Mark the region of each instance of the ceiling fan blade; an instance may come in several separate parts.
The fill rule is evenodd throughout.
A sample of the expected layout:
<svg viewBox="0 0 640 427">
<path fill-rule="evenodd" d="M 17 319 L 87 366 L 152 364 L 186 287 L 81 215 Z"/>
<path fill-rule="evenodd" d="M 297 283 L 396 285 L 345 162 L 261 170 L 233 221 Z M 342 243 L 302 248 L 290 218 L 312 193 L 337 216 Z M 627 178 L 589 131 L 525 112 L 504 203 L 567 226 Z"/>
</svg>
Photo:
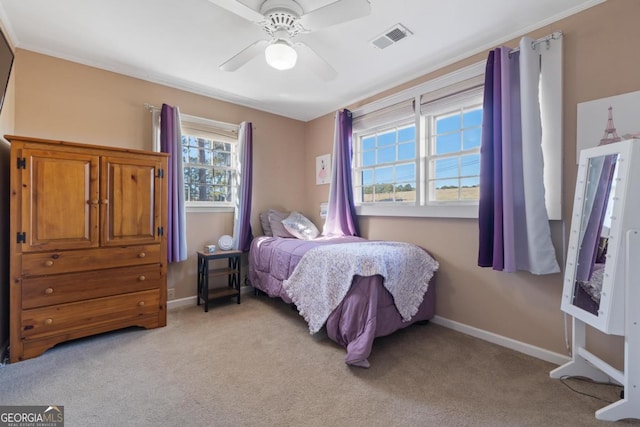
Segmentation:
<svg viewBox="0 0 640 427">
<path fill-rule="evenodd" d="M 233 0 L 209 0 L 210 2 L 235 14 L 247 20 L 254 22 L 258 22 L 264 20 L 264 16 L 258 12 L 252 9 L 239 1 Z"/>
<path fill-rule="evenodd" d="M 260 40 L 250 45 L 228 60 L 220 65 L 219 68 L 224 71 L 234 71 L 236 70 L 258 55 L 263 52 L 265 47 L 270 43 L 265 40 Z"/>
<path fill-rule="evenodd" d="M 300 63 L 308 67 L 319 77 L 323 80 L 328 81 L 333 80 L 337 75 L 336 70 L 325 60 L 307 45 L 303 43 L 296 43 L 295 47 L 298 53 L 300 59 Z"/>
<path fill-rule="evenodd" d="M 329 4 L 300 17 L 300 23 L 306 30 L 313 31 L 369 15 L 371 11 L 371 6 L 368 0 L 340 0 Z"/>
</svg>

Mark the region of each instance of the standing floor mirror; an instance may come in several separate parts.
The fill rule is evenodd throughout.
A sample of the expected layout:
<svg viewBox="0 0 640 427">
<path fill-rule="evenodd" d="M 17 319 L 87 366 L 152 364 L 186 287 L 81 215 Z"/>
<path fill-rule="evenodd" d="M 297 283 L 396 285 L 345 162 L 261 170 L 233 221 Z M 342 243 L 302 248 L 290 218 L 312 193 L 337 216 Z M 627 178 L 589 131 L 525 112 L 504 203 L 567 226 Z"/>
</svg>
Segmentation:
<svg viewBox="0 0 640 427">
<path fill-rule="evenodd" d="M 580 155 L 561 305 L 561 309 L 573 317 L 573 342 L 572 361 L 550 372 L 551 377 L 579 376 L 599 381 L 613 381 L 625 387 L 621 399 L 597 411 L 596 418 L 611 421 L 627 418 L 640 418 L 640 139 L 631 139 L 583 150 Z M 605 333 L 625 337 L 624 372 L 616 369 L 586 349 L 586 324 Z"/>
</svg>

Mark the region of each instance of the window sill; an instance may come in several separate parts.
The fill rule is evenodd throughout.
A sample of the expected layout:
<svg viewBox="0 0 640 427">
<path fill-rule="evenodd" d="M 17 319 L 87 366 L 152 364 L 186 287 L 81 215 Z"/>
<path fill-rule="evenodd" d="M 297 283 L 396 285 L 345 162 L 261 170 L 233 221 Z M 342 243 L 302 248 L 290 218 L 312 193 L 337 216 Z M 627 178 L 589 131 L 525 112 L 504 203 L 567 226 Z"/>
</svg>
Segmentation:
<svg viewBox="0 0 640 427">
<path fill-rule="evenodd" d="M 185 206 L 186 213 L 221 213 L 234 212 L 234 207 L 230 206 Z"/>
<path fill-rule="evenodd" d="M 478 203 L 471 203 L 469 204 L 455 206 L 451 205 L 405 206 L 396 205 L 380 206 L 366 205 L 356 206 L 356 213 L 360 216 L 385 216 L 408 217 L 423 217 L 446 218 L 467 218 L 478 219 Z"/>
</svg>

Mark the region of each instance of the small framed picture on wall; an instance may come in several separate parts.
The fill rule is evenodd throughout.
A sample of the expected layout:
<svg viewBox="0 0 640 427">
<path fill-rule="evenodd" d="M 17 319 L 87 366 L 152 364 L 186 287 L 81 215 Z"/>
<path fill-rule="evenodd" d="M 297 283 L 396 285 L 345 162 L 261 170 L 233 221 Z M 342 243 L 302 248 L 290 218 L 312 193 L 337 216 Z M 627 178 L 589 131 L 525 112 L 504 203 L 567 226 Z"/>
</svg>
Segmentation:
<svg viewBox="0 0 640 427">
<path fill-rule="evenodd" d="M 327 154 L 316 157 L 316 185 L 326 184 L 330 184 L 331 174 L 331 154 Z"/>
</svg>

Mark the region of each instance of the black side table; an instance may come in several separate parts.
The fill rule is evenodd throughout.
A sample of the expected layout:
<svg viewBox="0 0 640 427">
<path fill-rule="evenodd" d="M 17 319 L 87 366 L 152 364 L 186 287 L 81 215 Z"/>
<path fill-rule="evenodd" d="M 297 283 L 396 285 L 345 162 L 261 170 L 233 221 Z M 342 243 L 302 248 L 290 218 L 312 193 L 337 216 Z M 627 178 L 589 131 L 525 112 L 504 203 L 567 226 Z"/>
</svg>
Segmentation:
<svg viewBox="0 0 640 427">
<path fill-rule="evenodd" d="M 208 313 L 209 301 L 231 296 L 236 296 L 238 305 L 241 301 L 241 284 L 240 280 L 241 274 L 241 257 L 242 251 L 234 250 L 225 251 L 217 250 L 212 253 L 208 253 L 197 251 L 198 259 L 197 294 L 197 306 L 203 301 L 204 307 L 204 311 Z M 228 286 L 209 289 L 209 277 L 216 276 L 228 276 Z M 228 259 L 228 268 L 223 268 L 209 269 L 209 261 L 217 259 Z"/>
</svg>

